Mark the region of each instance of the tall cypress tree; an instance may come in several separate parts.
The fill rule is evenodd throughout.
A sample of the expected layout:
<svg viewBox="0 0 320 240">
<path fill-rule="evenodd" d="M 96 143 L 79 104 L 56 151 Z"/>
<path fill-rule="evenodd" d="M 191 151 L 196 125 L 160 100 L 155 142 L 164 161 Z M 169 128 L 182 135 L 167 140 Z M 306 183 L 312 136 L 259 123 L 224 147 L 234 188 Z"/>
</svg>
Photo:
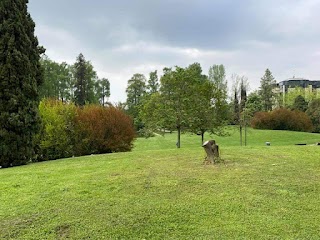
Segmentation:
<svg viewBox="0 0 320 240">
<path fill-rule="evenodd" d="M 0 3 L 0 166 L 5 167 L 24 164 L 28 162 L 34 156 L 35 140 L 35 136 L 39 129 L 40 121 L 38 110 L 39 99 L 38 98 L 38 87 L 43 81 L 42 73 L 40 63 L 40 55 L 44 52 L 43 48 L 38 46 L 38 41 L 34 34 L 35 24 L 27 10 L 27 6 L 28 0 L 1 0 Z"/>
</svg>

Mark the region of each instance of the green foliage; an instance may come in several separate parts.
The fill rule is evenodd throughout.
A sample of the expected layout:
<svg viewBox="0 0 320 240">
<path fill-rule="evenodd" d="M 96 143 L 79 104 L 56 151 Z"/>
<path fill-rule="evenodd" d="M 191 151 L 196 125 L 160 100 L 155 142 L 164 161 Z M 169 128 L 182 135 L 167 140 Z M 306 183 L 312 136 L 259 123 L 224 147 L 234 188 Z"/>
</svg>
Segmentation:
<svg viewBox="0 0 320 240">
<path fill-rule="evenodd" d="M 187 131 L 195 133 L 200 133 L 202 137 L 206 131 L 216 132 L 220 132 L 220 127 L 223 126 L 227 118 L 228 109 L 226 100 L 227 94 L 224 65 L 216 65 L 211 68 L 209 72 L 210 78 L 202 74 L 202 69 L 200 63 L 194 63 L 185 68 L 176 66 L 174 70 L 167 68 L 163 69 L 164 74 L 160 80 L 160 88 L 159 92 L 152 94 L 144 103 L 143 107 L 141 108 L 140 115 L 147 127 L 156 130 L 165 129 L 171 131 L 178 130 L 177 146 L 180 147 L 180 132 Z"/>
<path fill-rule="evenodd" d="M 71 66 L 64 62 L 62 63 L 58 63 L 51 60 L 45 55 L 41 59 L 41 65 L 44 70 L 44 82 L 40 89 L 40 98 L 53 98 L 58 99 L 64 102 L 67 102 L 73 99 L 71 94 L 73 90 L 73 84 L 71 70 Z"/>
<path fill-rule="evenodd" d="M 302 87 L 296 87 L 294 88 L 289 88 L 287 93 L 285 93 L 284 102 L 285 100 L 285 106 L 289 108 L 293 106 L 295 99 L 299 96 L 304 96 L 305 91 L 304 90 Z"/>
<path fill-rule="evenodd" d="M 56 100 L 49 99 L 45 99 L 40 102 L 39 108 L 42 121 L 42 130 L 39 136 L 38 135 L 39 140 L 38 161 L 57 159 L 73 156 L 74 152 L 75 136 L 74 124 L 76 115 L 76 109 L 75 105 L 71 104 L 65 104 L 60 101 Z"/>
<path fill-rule="evenodd" d="M 318 133 L 320 133 L 320 99 L 316 99 L 312 101 L 311 101 L 308 108 L 306 112 L 307 114 L 310 118 L 314 126 L 314 131 Z"/>
<path fill-rule="evenodd" d="M 109 153 L 113 152 L 130 151 L 133 145 L 132 144 L 135 137 L 135 133 L 132 124 L 132 119 L 121 110 L 114 107 L 104 107 L 97 105 L 88 105 L 84 107 L 76 107 L 73 103 L 67 104 L 57 100 L 45 99 L 40 102 L 40 111 L 43 125 L 41 133 L 38 136 L 38 150 L 37 148 L 38 161 L 49 160 L 69 157 L 74 155 L 78 156 L 92 154 Z"/>
<path fill-rule="evenodd" d="M 201 64 L 195 63 L 186 68 L 176 67 L 174 71 L 168 68 L 164 68 L 164 75 L 160 78 L 161 85 L 160 89 L 161 95 L 161 108 L 157 111 L 161 111 L 162 115 L 161 119 L 161 123 L 165 125 L 165 128 L 171 131 L 177 129 L 178 131 L 177 147 L 180 148 L 180 135 L 181 131 L 189 129 L 192 124 L 196 126 L 197 122 L 195 118 L 198 104 L 197 101 L 201 95 L 198 87 L 207 79 L 202 74 Z M 207 100 L 210 104 L 210 99 Z"/>
<path fill-rule="evenodd" d="M 232 116 L 233 114 L 233 124 L 239 124 L 240 122 L 240 112 L 238 94 L 238 90 L 236 89 L 234 89 L 234 95 L 232 107 L 233 109 Z"/>
<path fill-rule="evenodd" d="M 293 111 L 294 110 L 296 110 L 304 112 L 307 110 L 308 106 L 308 102 L 306 102 L 305 98 L 303 96 L 299 95 L 295 98 L 293 105 L 292 106 Z"/>
<path fill-rule="evenodd" d="M 83 106 L 86 104 L 94 103 L 98 103 L 98 99 L 94 91 L 94 87 L 97 77 L 96 73 L 93 68 L 92 64 L 88 61 L 86 61 L 82 53 L 80 53 L 73 67 L 75 80 L 75 87 L 74 98 L 75 104 L 79 106 Z"/>
<path fill-rule="evenodd" d="M 129 151 L 133 148 L 133 141 L 135 138 L 135 133 L 132 122 L 132 119 L 121 110 L 114 107 L 104 107 L 96 105 L 89 105 L 82 108 L 78 108 L 75 123 L 76 134 L 75 155 L 79 156 L 82 155 L 118 152 Z"/>
<path fill-rule="evenodd" d="M 139 112 L 142 105 L 143 99 L 146 93 L 146 79 L 144 75 L 142 74 L 134 74 L 132 78 L 128 81 L 128 85 L 126 90 L 127 96 L 126 104 L 127 106 L 127 113 L 133 118 L 134 122 L 135 129 L 138 131 L 142 128 L 143 128 L 144 124 L 141 119 L 139 115 Z"/>
<path fill-rule="evenodd" d="M 246 101 L 246 107 L 248 111 L 248 114 L 250 118 L 254 116 L 255 113 L 263 111 L 263 104 L 262 99 L 260 95 L 257 91 L 253 92 L 248 95 L 247 103 Z"/>
<path fill-rule="evenodd" d="M 110 83 L 108 79 L 104 78 L 100 79 L 98 79 L 95 83 L 95 90 L 97 97 L 97 98 L 102 106 L 106 106 L 105 105 L 107 101 L 110 96 Z"/>
<path fill-rule="evenodd" d="M 230 123 L 242 126 L 243 125 L 243 121 L 242 117 L 244 109 L 245 109 L 247 98 L 247 91 L 248 85 L 247 78 L 244 76 L 240 76 L 236 74 L 234 74 L 231 76 L 233 80 L 232 93 L 233 94 L 232 103 L 229 105 L 231 113 L 229 119 Z"/>
<path fill-rule="evenodd" d="M 225 73 L 225 69 L 224 65 L 220 64 L 222 65 L 214 65 L 209 69 L 208 80 L 212 83 L 212 87 L 213 93 L 211 97 L 212 109 L 213 107 L 214 112 L 213 116 L 210 116 L 213 118 L 212 125 L 210 129 L 213 133 L 215 127 L 219 127 L 223 126 L 228 119 L 229 117 L 228 107 L 229 108 L 227 101 L 228 97 L 228 90 L 226 77 Z M 204 101 L 208 101 L 207 99 Z"/>
<path fill-rule="evenodd" d="M 138 137 L 142 137 L 147 138 L 154 137 L 155 135 L 152 129 L 150 129 L 146 127 L 143 128 L 138 131 Z"/>
<path fill-rule="evenodd" d="M 280 108 L 272 111 L 272 112 L 257 112 L 252 120 L 251 124 L 253 128 L 261 129 L 282 130 L 301 131 L 310 132 L 314 129 L 311 121 L 309 117 L 303 112 L 295 110 L 293 111 L 284 108 Z"/>
<path fill-rule="evenodd" d="M 30 161 L 34 155 L 35 137 L 40 128 L 40 120 L 38 112 L 38 89 L 43 81 L 43 78 L 40 63 L 40 54 L 44 53 L 44 48 L 38 46 L 38 41 L 34 34 L 34 30 L 35 24 L 27 10 L 27 1 L 23 0 L 2 0 L 0 3 L 0 127 L 0 166 L 5 167 L 24 164 Z"/>
<path fill-rule="evenodd" d="M 160 129 L 164 129 L 166 126 L 167 121 L 166 123 L 167 118 L 164 118 L 162 112 L 162 108 L 165 106 L 162 104 L 163 100 L 162 97 L 159 92 L 152 94 L 144 103 L 141 107 L 139 115 L 144 123 L 146 128 L 155 131 Z"/>
<path fill-rule="evenodd" d="M 204 133 L 209 132 L 217 134 L 223 134 L 223 128 L 225 125 L 228 118 L 227 90 L 227 83 L 225 75 L 225 69 L 223 65 L 214 65 L 209 69 L 209 73 L 208 77 L 202 74 L 200 64 L 198 65 L 199 70 L 197 72 L 195 66 L 193 72 L 196 73 L 194 77 L 200 80 L 194 82 L 193 91 L 195 92 L 192 96 L 193 110 L 190 115 L 191 120 L 189 124 L 188 130 L 201 135 L 202 143 L 204 140 Z"/>
<path fill-rule="evenodd" d="M 287 94 L 286 92 L 284 98 L 285 106 L 288 107 L 293 107 L 295 101 L 298 96 L 302 96 L 307 103 L 308 101 L 308 103 L 317 98 L 317 96 L 316 92 L 311 90 L 307 88 L 297 87 L 293 88 L 289 88 Z"/>
<path fill-rule="evenodd" d="M 110 97 L 110 82 L 107 78 L 98 79 L 96 72 L 94 70 L 93 66 L 90 62 L 85 60 L 84 56 L 81 53 L 77 58 L 77 62 L 71 66 L 64 62 L 58 63 L 51 60 L 45 55 L 41 58 L 41 65 L 44 71 L 44 83 L 40 89 L 40 98 L 52 98 L 61 100 L 63 102 L 69 102 L 74 101 L 77 105 L 82 106 L 88 103 L 99 103 L 102 105 L 108 104 L 108 97 Z"/>
<path fill-rule="evenodd" d="M 266 111 L 270 111 L 272 110 L 273 102 L 275 94 L 273 92 L 274 85 L 276 82 L 270 70 L 268 69 L 267 68 L 264 75 L 261 79 L 260 84 L 260 94 L 262 99 L 263 105 L 263 110 Z"/>
<path fill-rule="evenodd" d="M 157 92 L 158 92 L 159 88 L 159 82 L 157 72 L 157 70 L 153 71 L 155 72 L 150 72 L 149 78 L 147 86 L 148 92 L 148 94 L 153 94 Z"/>
</svg>

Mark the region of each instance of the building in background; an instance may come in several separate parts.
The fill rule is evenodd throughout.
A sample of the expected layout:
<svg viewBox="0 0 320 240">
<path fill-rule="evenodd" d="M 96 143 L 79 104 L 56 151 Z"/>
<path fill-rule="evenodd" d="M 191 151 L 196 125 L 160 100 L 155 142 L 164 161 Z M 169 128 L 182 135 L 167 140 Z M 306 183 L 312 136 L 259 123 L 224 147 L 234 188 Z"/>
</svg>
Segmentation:
<svg viewBox="0 0 320 240">
<path fill-rule="evenodd" d="M 312 80 L 301 78 L 299 78 L 293 77 L 280 82 L 276 84 L 273 90 L 274 93 L 279 96 L 278 99 L 278 104 L 276 105 L 285 105 L 286 97 L 286 95 L 292 91 L 296 91 L 298 89 L 302 89 L 301 93 L 302 92 L 306 100 L 308 100 L 308 96 L 315 96 L 316 98 L 320 98 L 320 80 Z M 279 100 L 283 102 L 279 104 Z"/>
</svg>

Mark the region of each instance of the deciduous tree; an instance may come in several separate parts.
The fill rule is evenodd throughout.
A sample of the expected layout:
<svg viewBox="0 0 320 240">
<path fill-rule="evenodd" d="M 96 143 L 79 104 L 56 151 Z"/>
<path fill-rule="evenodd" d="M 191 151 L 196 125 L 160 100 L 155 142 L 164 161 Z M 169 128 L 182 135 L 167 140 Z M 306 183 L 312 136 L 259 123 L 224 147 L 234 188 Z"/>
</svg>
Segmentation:
<svg viewBox="0 0 320 240">
<path fill-rule="evenodd" d="M 99 100 L 100 104 L 103 106 L 105 106 L 106 102 L 110 96 L 110 83 L 108 79 L 104 78 L 100 79 L 97 80 L 95 84 L 95 91 Z"/>
<path fill-rule="evenodd" d="M 58 99 L 64 102 L 70 101 L 73 89 L 72 79 L 70 66 L 66 62 L 58 63 L 48 58 L 45 54 L 41 59 L 41 65 L 44 71 L 44 82 L 40 88 L 40 98 L 51 98 Z"/>
<path fill-rule="evenodd" d="M 159 88 L 159 82 L 157 72 L 157 70 L 153 71 L 155 72 L 150 72 L 149 77 L 149 78 L 147 86 L 148 93 L 151 94 L 158 92 Z"/>
<path fill-rule="evenodd" d="M 144 75 L 140 74 L 136 73 L 138 74 L 134 74 L 132 78 L 128 81 L 128 85 L 126 90 L 127 96 L 126 104 L 127 106 L 127 112 L 134 120 L 134 124 L 137 131 L 141 129 L 143 126 L 143 124 L 139 116 L 140 107 L 142 106 L 143 97 L 145 96 L 146 92 L 146 79 Z"/>
</svg>

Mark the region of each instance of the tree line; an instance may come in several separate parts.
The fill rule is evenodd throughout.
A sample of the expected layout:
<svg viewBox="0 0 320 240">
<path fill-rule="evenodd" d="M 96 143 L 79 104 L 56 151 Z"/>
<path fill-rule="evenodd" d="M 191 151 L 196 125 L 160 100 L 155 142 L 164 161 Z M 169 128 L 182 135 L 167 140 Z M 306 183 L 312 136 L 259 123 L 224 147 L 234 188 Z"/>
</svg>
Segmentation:
<svg viewBox="0 0 320 240">
<path fill-rule="evenodd" d="M 307 96 L 302 94 L 304 91 L 300 88 L 293 89 L 285 96 L 287 101 L 281 101 L 282 96 L 275 92 L 276 81 L 270 70 L 266 69 L 264 74 L 261 78 L 259 89 L 248 94 L 249 83 L 246 77 L 235 74 L 231 76 L 233 84 L 231 92 L 228 92 L 225 65 L 214 65 L 209 68 L 208 74 L 203 74 L 200 63 L 193 63 L 187 67 L 163 68 L 163 75 L 159 77 L 156 71 L 150 73 L 148 79 L 142 74 L 136 73 L 128 81 L 126 92 L 128 97 L 125 104 L 127 113 L 134 119 L 134 126 L 139 135 L 147 137 L 156 131 L 177 131 L 177 148 L 181 146 L 180 135 L 183 131 L 199 134 L 203 142 L 204 133 L 209 132 L 215 134 L 225 134 L 223 127 L 230 124 L 239 125 L 240 142 L 241 146 L 247 125 L 257 128 L 279 129 L 282 125 L 284 130 L 307 131 L 319 132 L 319 121 L 320 111 L 316 108 L 320 104 L 315 93 L 311 93 Z M 275 128 L 269 123 L 261 128 L 261 116 L 260 112 L 272 112 L 276 113 L 267 121 L 276 121 L 280 122 Z M 277 119 L 277 114 L 281 112 L 288 116 Z M 299 127 L 294 124 L 285 122 L 292 118 Z M 288 111 L 275 111 L 278 109 L 287 109 Z"/>
<path fill-rule="evenodd" d="M 40 61 L 44 74 L 44 82 L 39 88 L 39 93 L 40 99 L 47 98 L 51 98 L 59 100 L 63 102 L 73 102 L 79 106 L 83 106 L 86 104 L 99 104 L 104 106 L 108 103 L 108 99 L 110 96 L 110 81 L 106 78 L 98 78 L 97 74 L 91 62 L 86 60 L 83 54 L 81 53 L 77 56 L 75 64 L 70 65 L 65 62 L 59 63 L 52 61 L 47 55 L 43 55 Z"/>
</svg>

